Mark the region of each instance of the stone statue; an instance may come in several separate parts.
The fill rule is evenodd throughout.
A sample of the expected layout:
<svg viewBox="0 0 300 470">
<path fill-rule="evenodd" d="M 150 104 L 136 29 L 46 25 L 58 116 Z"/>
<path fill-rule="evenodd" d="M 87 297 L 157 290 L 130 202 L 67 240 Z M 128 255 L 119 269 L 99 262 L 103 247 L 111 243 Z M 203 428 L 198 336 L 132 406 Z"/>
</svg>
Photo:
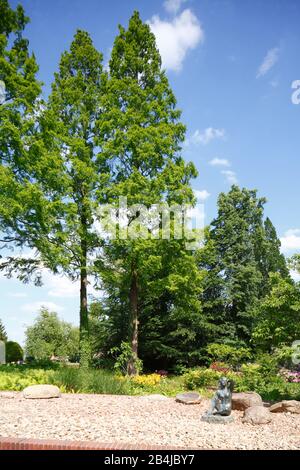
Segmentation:
<svg viewBox="0 0 300 470">
<path fill-rule="evenodd" d="M 231 412 L 232 404 L 233 381 L 226 378 L 227 377 L 222 377 L 219 381 L 219 387 L 211 401 L 211 406 L 209 410 L 203 415 L 202 420 L 209 422 L 229 422 L 234 419 L 230 416 Z"/>
</svg>

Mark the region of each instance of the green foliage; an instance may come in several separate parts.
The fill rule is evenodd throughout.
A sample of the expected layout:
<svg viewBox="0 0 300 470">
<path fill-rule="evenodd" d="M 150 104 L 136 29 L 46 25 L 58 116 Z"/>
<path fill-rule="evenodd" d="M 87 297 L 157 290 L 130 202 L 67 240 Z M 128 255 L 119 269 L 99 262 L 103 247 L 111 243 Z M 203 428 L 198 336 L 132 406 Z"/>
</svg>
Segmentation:
<svg viewBox="0 0 300 470">
<path fill-rule="evenodd" d="M 39 206 L 41 195 L 37 187 L 30 176 L 34 155 L 33 149 L 36 135 L 36 122 L 35 117 L 40 107 L 39 97 L 41 92 L 40 85 L 36 78 L 38 68 L 34 55 L 29 53 L 29 43 L 23 36 L 24 29 L 29 20 L 25 15 L 23 8 L 19 5 L 14 11 L 10 6 L 7 0 L 0 0 L 1 17 L 0 22 L 0 79 L 5 85 L 5 100 L 0 106 L 0 220 L 1 242 L 5 245 L 12 242 L 16 245 L 22 245 L 34 236 L 36 226 L 36 222 L 39 217 Z"/>
<path fill-rule="evenodd" d="M 202 388 L 213 388 L 217 387 L 219 379 L 224 376 L 224 372 L 217 371 L 212 369 L 200 368 L 188 371 L 183 377 L 184 383 L 187 388 L 191 390 Z M 239 378 L 238 374 L 234 372 L 228 372 L 225 376 L 233 380 L 235 384 Z"/>
<path fill-rule="evenodd" d="M 149 25 L 142 22 L 138 12 L 134 12 L 126 30 L 121 25 L 112 50 L 108 73 L 103 70 L 102 54 L 96 50 L 88 32 L 77 31 L 68 51 L 63 52 L 47 103 L 41 101 L 41 85 L 36 78 L 38 67 L 23 33 L 28 21 L 21 6 L 12 10 L 7 0 L 0 0 L 0 79 L 6 86 L 5 102 L 0 105 L 0 215 L 1 249 L 10 243 L 31 248 L 35 254 L 31 259 L 20 259 L 12 256 L 0 262 L 8 278 L 16 272 L 23 283 L 33 279 L 38 286 L 41 282 L 41 268 L 46 267 L 56 274 L 63 274 L 80 281 L 80 331 L 61 321 L 53 314 L 43 311 L 35 324 L 27 330 L 26 353 L 40 360 L 48 360 L 52 355 L 73 358 L 79 355 L 84 370 L 77 376 L 75 372 L 60 372 L 79 384 L 85 376 L 92 389 L 101 389 L 101 376 L 93 382 L 88 369 L 92 359 L 99 364 L 109 358 L 110 350 L 118 354 L 116 369 L 134 374 L 140 371 L 142 359 L 145 369 L 182 369 L 215 361 L 224 361 L 235 367 L 251 359 L 250 346 L 265 352 L 273 352 L 278 365 L 288 362 L 292 340 L 300 338 L 300 287 L 291 281 L 284 256 L 280 252 L 280 241 L 270 219 L 264 217 L 265 199 L 257 197 L 257 191 L 233 186 L 228 193 L 219 195 L 217 216 L 206 230 L 204 247 L 198 250 L 186 250 L 186 239 L 175 239 L 173 219 L 170 228 L 171 240 L 157 239 L 142 229 L 143 213 L 130 214 L 129 235 L 134 227 L 144 234 L 142 238 L 102 240 L 95 230 L 95 212 L 104 202 L 116 206 L 120 196 L 127 198 L 128 206 L 143 204 L 147 208 L 154 204 L 194 204 L 195 200 L 190 181 L 198 174 L 193 164 L 185 162 L 181 154 L 185 131 L 175 97 L 161 64 L 161 58 Z M 283 386 L 266 355 L 258 366 L 244 365 L 241 375 L 236 376 L 237 388 L 255 387 L 272 395 Z M 92 274 L 105 295 L 88 310 L 87 285 Z M 211 383 L 217 371 L 201 371 L 196 373 L 195 384 Z M 289 261 L 293 269 L 299 269 L 299 255 Z M 0 321 L 0 338 L 7 340 L 5 330 Z"/>
<path fill-rule="evenodd" d="M 207 332 L 208 342 L 215 342 L 218 338 L 227 344 L 231 342 L 238 343 L 242 346 L 248 345 L 256 318 L 256 307 L 270 290 L 270 273 L 276 273 L 289 281 L 289 275 L 284 258 L 280 253 L 280 243 L 275 230 L 269 219 L 263 220 L 264 198 L 257 198 L 257 191 L 244 189 L 233 186 L 228 194 L 221 193 L 218 200 L 218 214 L 206 232 L 206 241 L 203 251 L 199 253 L 199 267 L 208 271 L 204 279 L 202 301 L 204 310 L 211 325 Z"/>
<path fill-rule="evenodd" d="M 207 346 L 206 350 L 209 356 L 213 362 L 218 361 L 223 361 L 235 367 L 240 365 L 244 362 L 252 358 L 252 353 L 250 349 L 241 347 L 239 348 L 235 347 L 225 344 L 212 343 Z"/>
<path fill-rule="evenodd" d="M 277 273 L 270 276 L 271 286 L 271 290 L 268 296 L 262 301 L 257 310 L 257 318 L 256 325 L 254 329 L 252 337 L 254 344 L 258 346 L 265 351 L 270 351 L 283 345 L 291 346 L 292 342 L 300 338 L 300 286 L 288 280 L 284 280 Z"/>
<path fill-rule="evenodd" d="M 5 347 L 6 345 L 6 362 L 8 363 L 22 361 L 23 359 L 24 353 L 22 348 L 17 342 L 9 341 L 7 341 Z"/>
<path fill-rule="evenodd" d="M 49 383 L 50 378 L 54 371 L 49 370 L 37 369 L 24 366 L 0 366 L 0 389 L 2 390 L 21 391 L 28 386 Z"/>
<path fill-rule="evenodd" d="M 74 327 L 70 324 L 60 320 L 56 313 L 50 312 L 46 309 L 42 308 L 39 315 L 32 326 L 28 327 L 26 331 L 26 345 L 25 347 L 26 355 L 34 358 L 38 360 L 43 360 L 51 358 L 53 356 L 61 358 L 65 360 L 68 359 L 72 360 L 74 357 L 78 356 L 79 350 L 79 335 L 78 328 Z"/>
<path fill-rule="evenodd" d="M 128 364 L 132 356 L 132 350 L 131 345 L 127 342 L 123 341 L 120 347 L 115 347 L 111 349 L 110 353 L 114 356 L 116 356 L 116 360 L 115 362 L 114 369 L 118 372 L 124 375 L 127 375 L 128 371 Z M 142 372 L 143 365 L 141 360 L 137 358 L 135 365 L 137 372 L 138 373 Z"/>
<path fill-rule="evenodd" d="M 6 342 L 8 338 L 7 339 L 7 334 L 4 326 L 0 318 L 0 341 L 2 341 Z"/>
<path fill-rule="evenodd" d="M 33 367 L 23 366 L 2 366 L 0 369 L 0 390 L 7 390 L 22 391 L 26 386 L 50 383 L 57 385 L 64 393 L 88 393 L 111 394 L 117 394 L 119 395 L 129 393 L 129 389 L 126 382 L 121 381 L 115 376 L 107 371 L 79 369 L 68 367 L 60 367 L 56 370 L 50 369 L 37 369 Z"/>
<path fill-rule="evenodd" d="M 299 384 L 286 383 L 276 372 L 274 368 L 274 364 L 270 364 L 270 361 L 265 356 L 266 363 L 242 365 L 240 372 L 231 372 L 225 373 L 210 369 L 199 369 L 191 370 L 183 376 L 184 385 L 187 389 L 192 390 L 208 389 L 217 387 L 219 378 L 225 375 L 234 381 L 234 392 L 241 392 L 254 391 L 260 394 L 264 400 L 268 400 L 273 401 L 287 399 L 300 399 L 300 393 Z"/>
<path fill-rule="evenodd" d="M 276 362 L 277 367 L 292 367 L 292 360 L 295 350 L 290 346 L 281 345 L 281 346 L 275 349 L 272 354 Z"/>
<path fill-rule="evenodd" d="M 120 195 L 127 197 L 128 206 L 141 203 L 147 208 L 154 204 L 166 203 L 170 205 L 195 202 L 189 180 L 197 175 L 194 165 L 185 163 L 180 153 L 185 134 L 185 127 L 180 121 L 181 114 L 176 105 L 176 100 L 161 65 L 161 58 L 155 42 L 155 38 L 148 25 L 141 21 L 139 14 L 135 12 L 131 18 L 127 29 L 119 26 L 119 34 L 115 40 L 109 65 L 110 74 L 106 84 L 106 92 L 103 104 L 103 112 L 98 122 L 100 133 L 99 138 L 103 140 L 102 156 L 106 161 L 110 161 L 114 171 L 106 189 L 108 201 L 114 204 Z M 148 348 L 153 348 L 156 356 L 175 355 L 174 340 L 179 344 L 179 338 L 186 346 L 191 339 L 190 319 L 182 316 L 191 317 L 198 293 L 193 294 L 187 313 L 184 301 L 179 305 L 179 290 L 182 286 L 181 296 L 193 275 L 193 287 L 199 275 L 192 265 L 192 256 L 186 253 L 184 240 L 169 243 L 164 240 L 156 240 L 147 229 L 142 238 L 112 241 L 106 244 L 103 254 L 98 260 L 99 273 L 108 296 L 105 307 L 113 325 L 113 332 L 118 330 L 117 347 L 122 341 L 131 342 L 132 354 L 128 361 L 132 372 L 136 372 L 136 362 L 140 353 L 144 356 L 149 355 Z M 160 344 L 162 336 L 157 334 L 164 329 L 174 316 L 173 344 Z M 142 214 L 133 214 L 128 233 L 134 228 L 141 232 Z M 170 307 L 175 296 L 177 301 L 173 313 Z M 139 350 L 139 337 L 143 349 Z M 171 343 L 170 336 L 166 343 Z M 195 316 L 200 312 L 198 307 Z"/>
<path fill-rule="evenodd" d="M 60 369 L 50 376 L 51 382 L 69 392 L 76 393 L 86 393 L 109 394 L 123 395 L 129 393 L 129 389 L 125 380 L 125 382 L 121 380 L 112 373 L 107 371 L 87 369 L 78 369 L 65 367 Z"/>
</svg>

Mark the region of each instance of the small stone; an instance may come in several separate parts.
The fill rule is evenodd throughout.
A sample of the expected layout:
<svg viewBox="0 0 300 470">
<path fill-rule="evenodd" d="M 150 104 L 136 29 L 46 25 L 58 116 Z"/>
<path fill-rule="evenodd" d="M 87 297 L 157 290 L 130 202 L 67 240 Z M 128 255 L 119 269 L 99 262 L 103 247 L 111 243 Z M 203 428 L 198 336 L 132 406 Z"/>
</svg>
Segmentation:
<svg viewBox="0 0 300 470">
<path fill-rule="evenodd" d="M 300 401 L 292 400 L 284 400 L 284 401 L 277 403 L 273 405 L 269 408 L 270 412 L 276 413 L 285 412 L 295 414 L 300 414 Z"/>
<path fill-rule="evenodd" d="M 59 398 L 61 395 L 59 388 L 53 385 L 34 385 L 28 387 L 23 390 L 23 397 L 27 399 L 44 399 Z"/>
<path fill-rule="evenodd" d="M 267 424 L 271 422 L 272 420 L 272 415 L 268 409 L 262 406 L 253 406 L 251 407 L 246 409 L 244 413 L 244 416 L 242 420 L 243 423 L 257 425 Z"/>
<path fill-rule="evenodd" d="M 152 394 L 150 395 L 141 396 L 138 398 L 142 399 L 157 400 L 159 401 L 160 400 L 168 400 L 168 397 L 164 396 L 165 395 L 156 394 Z"/>
<path fill-rule="evenodd" d="M 227 416 L 215 415 L 206 413 L 201 417 L 201 421 L 214 424 L 226 424 L 231 423 L 234 421 L 234 417 L 231 415 Z"/>
<path fill-rule="evenodd" d="M 179 394 L 176 396 L 176 401 L 180 403 L 191 405 L 189 404 L 197 404 L 201 403 L 202 399 L 200 395 L 198 393 L 194 392 L 189 392 L 185 393 Z"/>
<path fill-rule="evenodd" d="M 243 392 L 239 393 L 233 393 L 232 398 L 232 409 L 235 410 L 244 411 L 248 408 L 255 406 L 263 406 L 263 404 L 261 396 L 255 392 Z"/>
</svg>

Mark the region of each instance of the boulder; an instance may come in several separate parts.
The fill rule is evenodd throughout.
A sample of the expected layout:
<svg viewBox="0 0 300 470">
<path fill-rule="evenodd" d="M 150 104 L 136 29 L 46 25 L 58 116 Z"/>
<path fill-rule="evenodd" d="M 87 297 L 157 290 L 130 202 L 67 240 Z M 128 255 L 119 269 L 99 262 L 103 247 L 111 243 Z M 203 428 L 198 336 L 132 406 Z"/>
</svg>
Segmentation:
<svg viewBox="0 0 300 470">
<path fill-rule="evenodd" d="M 186 404 L 188 405 L 193 404 L 197 404 L 201 403 L 202 398 L 201 397 L 198 393 L 194 392 L 189 392 L 185 393 L 179 394 L 176 396 L 176 401 L 180 403 Z"/>
<path fill-rule="evenodd" d="M 285 400 L 280 402 L 273 405 L 269 408 L 270 412 L 276 413 L 281 412 L 288 412 L 294 414 L 300 414 L 300 401 L 292 400 Z"/>
<path fill-rule="evenodd" d="M 23 390 L 23 397 L 27 399 L 44 399 L 59 398 L 61 395 L 59 388 L 53 385 L 34 385 L 28 387 Z"/>
<path fill-rule="evenodd" d="M 258 425 L 267 424 L 271 422 L 272 420 L 272 415 L 269 410 L 263 406 L 253 406 L 251 407 L 246 409 L 244 413 L 244 418 L 243 416 L 242 422 L 247 424 Z"/>
<path fill-rule="evenodd" d="M 232 398 L 232 409 L 235 410 L 244 411 L 248 408 L 255 406 L 263 406 L 263 402 L 261 396 L 255 392 L 243 392 L 239 393 L 233 393 Z"/>
</svg>

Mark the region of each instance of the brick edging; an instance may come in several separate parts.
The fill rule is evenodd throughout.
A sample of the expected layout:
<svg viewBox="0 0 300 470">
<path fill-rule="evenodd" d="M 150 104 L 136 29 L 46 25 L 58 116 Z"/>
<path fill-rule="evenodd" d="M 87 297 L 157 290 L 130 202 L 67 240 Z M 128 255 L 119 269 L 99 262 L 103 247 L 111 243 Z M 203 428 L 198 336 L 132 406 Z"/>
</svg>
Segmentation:
<svg viewBox="0 0 300 470">
<path fill-rule="evenodd" d="M 24 438 L 0 438 L 0 451 L 5 450 L 107 450 L 115 451 L 120 450 L 170 450 L 191 450 L 193 449 L 174 447 L 168 447 L 146 444 L 135 445 L 123 443 L 105 443 L 94 441 L 79 441 L 57 440 L 23 439 Z"/>
</svg>

